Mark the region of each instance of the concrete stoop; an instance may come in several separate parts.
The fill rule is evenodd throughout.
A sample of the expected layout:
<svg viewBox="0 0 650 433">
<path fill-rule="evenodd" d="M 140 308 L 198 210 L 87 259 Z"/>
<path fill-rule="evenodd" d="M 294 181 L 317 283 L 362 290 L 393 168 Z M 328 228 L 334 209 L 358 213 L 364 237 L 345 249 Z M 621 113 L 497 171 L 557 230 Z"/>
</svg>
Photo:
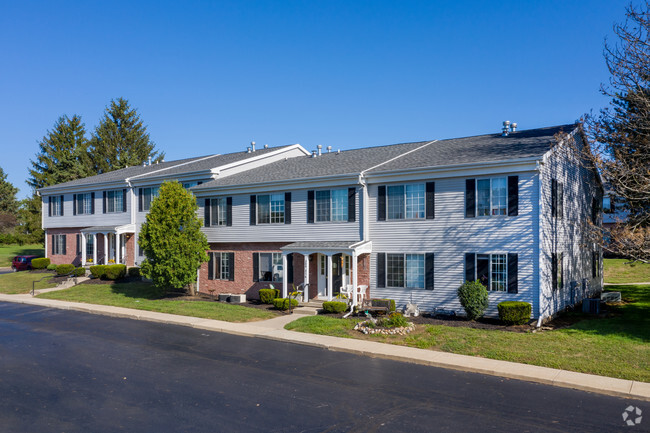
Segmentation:
<svg viewBox="0 0 650 433">
<path fill-rule="evenodd" d="M 317 315 L 319 311 L 320 308 L 313 307 L 313 306 L 306 305 L 294 309 L 292 310 L 294 314 L 307 315 Z"/>
</svg>

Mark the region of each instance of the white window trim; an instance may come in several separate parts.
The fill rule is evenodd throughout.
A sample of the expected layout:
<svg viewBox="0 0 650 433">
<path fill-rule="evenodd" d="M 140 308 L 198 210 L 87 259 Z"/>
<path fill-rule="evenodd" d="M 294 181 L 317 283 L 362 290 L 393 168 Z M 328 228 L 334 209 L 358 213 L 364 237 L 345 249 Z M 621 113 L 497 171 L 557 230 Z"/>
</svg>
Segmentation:
<svg viewBox="0 0 650 433">
<path fill-rule="evenodd" d="M 475 183 L 475 214 L 477 218 L 502 218 L 508 216 L 508 176 L 494 176 L 492 177 L 488 177 L 476 178 Z M 492 210 L 494 206 L 493 183 L 494 179 L 505 179 L 506 198 L 505 207 L 505 213 L 502 215 L 492 215 Z M 479 215 L 479 194 L 478 185 L 480 180 L 490 180 L 490 189 L 489 187 L 490 194 L 489 215 Z"/>
<path fill-rule="evenodd" d="M 124 213 L 123 190 L 119 189 L 114 190 L 106 190 L 106 213 Z M 117 210 L 115 204 L 117 195 L 119 194 L 120 199 L 119 200 L 121 205 Z M 113 209 L 111 212 L 109 204 L 111 202 L 111 198 L 109 196 L 112 191 L 113 195 Z"/>
<path fill-rule="evenodd" d="M 285 270 L 283 267 L 282 271 L 282 275 L 280 279 L 276 280 L 273 277 L 274 274 L 273 271 L 274 262 L 273 257 L 275 255 L 280 255 L 280 260 L 279 265 L 282 266 L 282 253 L 276 252 L 270 252 L 258 252 L 258 259 L 257 268 L 260 275 L 262 271 L 261 267 L 261 263 L 262 255 L 269 254 L 271 255 L 271 280 L 264 280 L 261 278 L 259 278 L 259 282 L 282 282 L 284 278 Z"/>
<path fill-rule="evenodd" d="M 210 199 L 210 227 L 219 227 L 227 225 L 227 197 L 216 197 Z M 219 218 L 220 216 L 220 211 L 222 207 L 223 207 L 224 212 L 223 218 L 222 222 Z M 222 201 L 223 206 L 218 206 L 219 201 Z M 213 210 L 216 206 L 216 213 Z M 215 214 L 217 218 L 214 218 Z"/>
<path fill-rule="evenodd" d="M 426 183 L 418 182 L 407 182 L 409 183 L 391 184 L 386 186 L 386 221 L 426 221 Z M 424 195 L 424 199 L 423 216 L 420 218 L 406 218 L 407 210 L 407 199 L 406 186 L 408 185 L 419 185 L 423 187 Z M 389 210 L 389 196 L 388 189 L 391 187 L 395 187 L 398 186 L 404 186 L 404 203 L 403 210 L 404 218 L 391 218 Z"/>
<path fill-rule="evenodd" d="M 485 255 L 489 256 L 489 284 L 486 290 L 490 293 L 508 293 L 508 253 L 500 252 L 493 253 L 475 253 L 474 262 L 474 277 L 476 281 L 478 278 L 478 255 Z M 492 271 L 493 261 L 492 257 L 496 255 L 503 255 L 505 258 L 505 281 L 504 290 L 492 290 Z"/>
<path fill-rule="evenodd" d="M 315 190 L 314 197 L 314 223 L 319 224 L 334 224 L 347 223 L 349 219 L 348 210 L 348 188 L 331 188 L 329 189 L 325 189 Z M 332 193 L 335 191 L 345 191 L 345 198 L 346 198 L 344 207 L 345 211 L 345 218 L 341 220 L 332 220 L 333 210 L 333 206 Z M 321 221 L 318 220 L 318 201 L 317 196 L 318 192 L 322 192 L 325 191 L 330 191 L 329 206 L 329 212 L 330 218 L 329 220 Z"/>
<path fill-rule="evenodd" d="M 260 194 L 256 194 L 256 225 L 268 225 L 285 224 L 286 218 L 286 213 L 285 192 L 276 193 Z M 282 214 L 282 222 L 272 222 L 272 196 L 274 195 L 281 196 L 282 206 L 283 209 Z M 269 196 L 269 222 L 260 222 L 260 202 L 259 198 L 263 196 Z"/>
<path fill-rule="evenodd" d="M 385 285 L 387 289 L 410 290 L 426 290 L 426 253 L 422 252 L 408 252 L 404 253 L 398 252 L 386 252 L 385 277 Z M 423 262 L 423 287 L 407 287 L 407 255 L 415 255 L 422 256 Z M 390 255 L 402 255 L 404 260 L 404 273 L 403 277 L 404 281 L 404 287 L 398 286 L 392 286 L 388 284 L 389 279 L 388 274 L 389 274 L 388 257 Z"/>
</svg>

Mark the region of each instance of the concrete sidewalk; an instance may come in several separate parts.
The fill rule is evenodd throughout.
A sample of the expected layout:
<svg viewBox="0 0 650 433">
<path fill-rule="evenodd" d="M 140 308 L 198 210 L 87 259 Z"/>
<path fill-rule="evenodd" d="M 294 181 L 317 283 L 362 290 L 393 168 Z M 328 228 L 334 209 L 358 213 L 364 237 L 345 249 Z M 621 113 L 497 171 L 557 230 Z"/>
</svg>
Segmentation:
<svg viewBox="0 0 650 433">
<path fill-rule="evenodd" d="M 212 331 L 306 345 L 367 356 L 466 371 L 577 389 L 620 397 L 650 401 L 650 383 L 612 378 L 530 365 L 407 347 L 363 340 L 341 338 L 296 332 L 285 330 L 284 325 L 305 315 L 299 314 L 286 315 L 264 321 L 243 323 L 235 323 L 118 307 L 34 298 L 29 295 L 8 295 L 0 294 L 0 301 L 28 304 L 51 308 L 66 309 L 96 314 L 186 326 Z"/>
</svg>

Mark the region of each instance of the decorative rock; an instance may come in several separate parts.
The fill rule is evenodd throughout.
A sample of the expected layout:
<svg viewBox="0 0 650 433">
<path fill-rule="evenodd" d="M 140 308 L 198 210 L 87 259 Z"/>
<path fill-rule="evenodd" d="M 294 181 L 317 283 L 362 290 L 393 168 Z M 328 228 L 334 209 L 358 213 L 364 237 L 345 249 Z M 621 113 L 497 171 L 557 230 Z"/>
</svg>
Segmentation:
<svg viewBox="0 0 650 433">
<path fill-rule="evenodd" d="M 369 327 L 369 320 L 364 322 L 360 322 L 355 325 L 354 330 L 361 332 L 366 335 L 380 334 L 385 335 L 405 335 L 409 333 L 415 329 L 415 325 L 413 323 L 409 323 L 406 327 L 391 328 L 375 327 Z"/>
</svg>

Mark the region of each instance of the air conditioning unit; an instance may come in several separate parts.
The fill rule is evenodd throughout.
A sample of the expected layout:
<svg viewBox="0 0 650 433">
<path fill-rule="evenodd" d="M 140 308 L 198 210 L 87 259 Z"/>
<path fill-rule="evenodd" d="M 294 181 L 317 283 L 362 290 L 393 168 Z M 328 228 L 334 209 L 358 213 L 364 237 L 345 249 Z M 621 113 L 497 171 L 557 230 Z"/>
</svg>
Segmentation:
<svg viewBox="0 0 650 433">
<path fill-rule="evenodd" d="M 582 312 L 584 313 L 597 315 L 600 314 L 600 304 L 601 300 L 597 299 L 585 298 L 582 303 Z"/>
<path fill-rule="evenodd" d="M 246 294 L 230 294 L 227 302 L 232 303 L 245 303 L 246 301 Z"/>
<path fill-rule="evenodd" d="M 605 292 L 601 293 L 601 301 L 606 302 L 621 302 L 621 292 Z"/>
</svg>

